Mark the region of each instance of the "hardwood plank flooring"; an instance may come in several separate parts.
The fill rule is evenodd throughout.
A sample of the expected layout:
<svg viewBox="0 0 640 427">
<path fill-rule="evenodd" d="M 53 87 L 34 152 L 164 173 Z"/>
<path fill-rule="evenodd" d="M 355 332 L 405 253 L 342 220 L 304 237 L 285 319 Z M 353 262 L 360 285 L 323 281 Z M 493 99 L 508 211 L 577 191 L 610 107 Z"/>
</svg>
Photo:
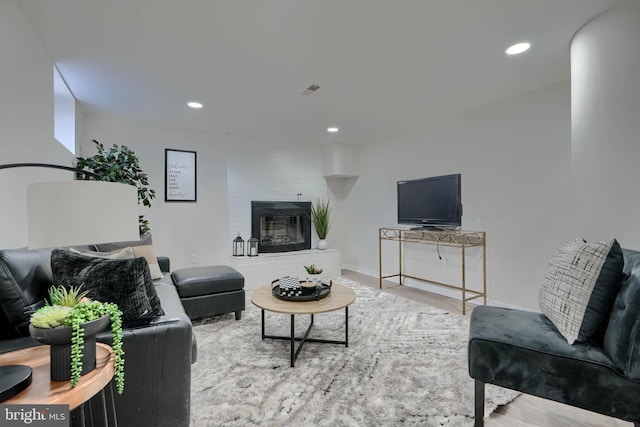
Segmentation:
<svg viewBox="0 0 640 427">
<path fill-rule="evenodd" d="M 549 427 L 632 427 L 633 423 L 623 421 L 570 406 L 528 395 L 522 394 L 510 403 L 495 410 L 485 422 L 486 427 L 528 427 L 532 426 Z M 459 300 L 427 292 L 407 286 L 402 286 L 392 282 L 384 282 L 383 291 L 442 309 L 461 313 L 461 304 Z M 378 278 L 343 269 L 342 276 L 348 279 L 377 288 L 379 284 Z M 472 311 L 474 304 L 467 304 L 467 316 Z"/>
</svg>

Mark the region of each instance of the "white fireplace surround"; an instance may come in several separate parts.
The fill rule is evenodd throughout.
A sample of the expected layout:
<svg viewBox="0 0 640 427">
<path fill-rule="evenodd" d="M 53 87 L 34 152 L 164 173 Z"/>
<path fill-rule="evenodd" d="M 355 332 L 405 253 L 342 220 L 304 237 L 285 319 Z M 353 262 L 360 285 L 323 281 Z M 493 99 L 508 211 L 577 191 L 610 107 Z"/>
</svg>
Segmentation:
<svg viewBox="0 0 640 427">
<path fill-rule="evenodd" d="M 314 264 L 324 270 L 320 277 L 327 278 L 338 277 L 341 273 L 341 252 L 336 249 L 319 250 L 315 249 L 276 253 L 267 253 L 252 257 L 247 256 L 239 257 L 230 257 L 229 265 L 245 276 L 245 290 L 254 290 L 262 286 L 270 284 L 274 280 L 284 276 L 294 276 L 304 280 L 307 275 L 304 265 Z"/>
</svg>

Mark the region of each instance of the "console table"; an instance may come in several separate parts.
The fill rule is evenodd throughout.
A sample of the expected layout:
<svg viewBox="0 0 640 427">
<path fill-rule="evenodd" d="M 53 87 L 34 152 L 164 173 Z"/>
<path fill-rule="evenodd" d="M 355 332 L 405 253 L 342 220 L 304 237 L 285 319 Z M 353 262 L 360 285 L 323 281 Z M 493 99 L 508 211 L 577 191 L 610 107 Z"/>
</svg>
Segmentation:
<svg viewBox="0 0 640 427">
<path fill-rule="evenodd" d="M 466 315 L 466 302 L 481 297 L 486 305 L 486 233 L 482 231 L 446 231 L 423 229 L 379 228 L 379 285 L 382 290 L 383 278 L 398 277 L 401 285 L 405 277 L 455 289 L 460 290 L 462 294 L 462 313 Z M 402 253 L 403 243 L 425 244 L 460 248 L 462 260 L 461 269 L 461 285 L 448 284 L 410 275 L 403 273 Z M 465 268 L 465 250 L 470 247 L 482 247 L 483 281 L 483 291 L 469 290 L 466 285 Z M 383 276 L 382 267 L 382 244 L 385 240 L 398 242 L 399 266 L 399 273 Z"/>
</svg>

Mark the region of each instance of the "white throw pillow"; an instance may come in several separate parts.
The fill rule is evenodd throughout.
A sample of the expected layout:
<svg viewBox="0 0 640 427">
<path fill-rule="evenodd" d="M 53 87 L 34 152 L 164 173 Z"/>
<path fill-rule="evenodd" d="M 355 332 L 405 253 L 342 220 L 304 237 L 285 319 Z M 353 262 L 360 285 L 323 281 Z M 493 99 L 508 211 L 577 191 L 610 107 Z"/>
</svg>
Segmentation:
<svg viewBox="0 0 640 427">
<path fill-rule="evenodd" d="M 150 270 L 152 279 L 159 279 L 164 277 L 160 268 L 154 249 L 152 245 L 145 245 L 143 246 L 134 246 L 128 249 L 132 249 L 135 257 L 144 257 L 147 261 L 149 265 Z"/>
</svg>

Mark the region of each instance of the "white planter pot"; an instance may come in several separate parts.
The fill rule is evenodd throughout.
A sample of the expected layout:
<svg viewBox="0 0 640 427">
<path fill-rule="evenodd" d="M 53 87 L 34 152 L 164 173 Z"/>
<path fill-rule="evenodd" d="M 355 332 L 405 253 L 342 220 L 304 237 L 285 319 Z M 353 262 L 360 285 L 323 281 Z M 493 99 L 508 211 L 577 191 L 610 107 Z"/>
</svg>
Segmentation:
<svg viewBox="0 0 640 427">
<path fill-rule="evenodd" d="M 327 246 L 327 241 L 324 239 L 320 239 L 318 242 L 317 247 L 318 249 L 323 250 L 327 249 L 328 245 Z"/>
<path fill-rule="evenodd" d="M 321 274 L 307 274 L 307 281 L 315 284 L 321 280 Z"/>
</svg>

